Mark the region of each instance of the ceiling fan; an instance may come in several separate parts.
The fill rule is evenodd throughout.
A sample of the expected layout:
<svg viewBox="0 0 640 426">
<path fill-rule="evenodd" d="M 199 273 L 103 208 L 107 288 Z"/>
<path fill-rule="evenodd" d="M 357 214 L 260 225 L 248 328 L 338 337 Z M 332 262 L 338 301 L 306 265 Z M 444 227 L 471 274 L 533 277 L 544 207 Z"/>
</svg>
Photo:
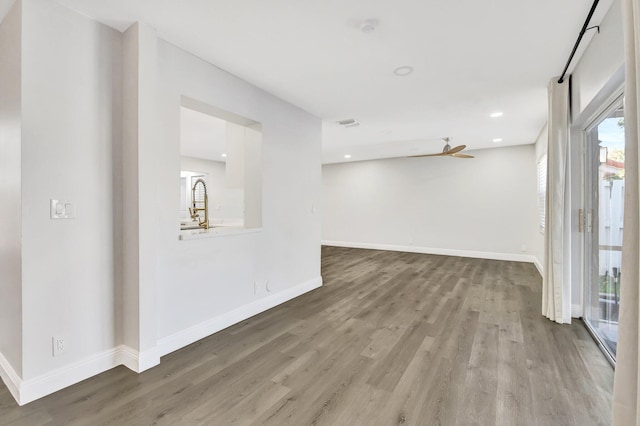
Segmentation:
<svg viewBox="0 0 640 426">
<path fill-rule="evenodd" d="M 411 156 L 410 158 L 426 157 L 437 156 L 447 156 L 459 158 L 475 158 L 475 156 L 459 153 L 466 148 L 466 145 L 460 145 L 452 148 L 449 143 L 452 138 L 450 137 L 446 137 L 442 139 L 445 143 L 445 145 L 442 152 L 434 154 L 419 155 Z"/>
</svg>

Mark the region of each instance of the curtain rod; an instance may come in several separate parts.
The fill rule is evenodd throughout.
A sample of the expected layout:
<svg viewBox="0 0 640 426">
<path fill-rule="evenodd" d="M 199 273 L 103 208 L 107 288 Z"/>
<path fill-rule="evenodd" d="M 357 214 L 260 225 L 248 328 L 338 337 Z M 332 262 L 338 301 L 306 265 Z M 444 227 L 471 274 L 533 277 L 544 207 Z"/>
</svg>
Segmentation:
<svg viewBox="0 0 640 426">
<path fill-rule="evenodd" d="M 561 76 L 558 81 L 559 84 L 563 83 L 566 74 L 572 60 L 583 37 L 585 33 L 589 29 L 588 26 L 590 21 L 594 13 L 599 2 L 599 0 L 594 0 L 594 1 L 587 17 L 580 32 L 572 51 L 566 64 Z"/>
</svg>

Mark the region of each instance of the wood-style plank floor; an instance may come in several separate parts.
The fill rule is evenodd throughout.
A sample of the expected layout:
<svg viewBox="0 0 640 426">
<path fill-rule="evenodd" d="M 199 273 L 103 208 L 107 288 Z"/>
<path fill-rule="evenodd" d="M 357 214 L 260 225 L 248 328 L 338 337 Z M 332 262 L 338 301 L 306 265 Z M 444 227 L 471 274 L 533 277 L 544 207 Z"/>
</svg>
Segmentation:
<svg viewBox="0 0 640 426">
<path fill-rule="evenodd" d="M 556 325 L 540 315 L 541 279 L 532 264 L 381 251 L 323 247 L 322 256 L 323 287 L 162 358 L 161 365 L 139 375 L 121 366 L 23 407 L 18 407 L 4 386 L 0 384 L 0 425 L 252 425 L 588 425 L 609 424 L 613 371 L 579 321 L 571 325 Z"/>
</svg>

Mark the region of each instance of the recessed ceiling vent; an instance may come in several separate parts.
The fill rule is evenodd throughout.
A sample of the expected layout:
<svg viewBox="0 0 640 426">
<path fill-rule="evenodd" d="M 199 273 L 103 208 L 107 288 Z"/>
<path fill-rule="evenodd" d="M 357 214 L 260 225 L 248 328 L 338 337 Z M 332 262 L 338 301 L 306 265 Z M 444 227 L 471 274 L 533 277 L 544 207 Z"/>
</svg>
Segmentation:
<svg viewBox="0 0 640 426">
<path fill-rule="evenodd" d="M 366 34 L 371 33 L 374 31 L 379 24 L 379 21 L 376 19 L 366 19 L 361 23 L 360 28 L 361 31 Z"/>
<path fill-rule="evenodd" d="M 356 127 L 360 125 L 360 124 L 357 120 L 353 119 L 345 119 L 343 120 L 337 121 L 337 123 L 345 128 Z"/>
</svg>

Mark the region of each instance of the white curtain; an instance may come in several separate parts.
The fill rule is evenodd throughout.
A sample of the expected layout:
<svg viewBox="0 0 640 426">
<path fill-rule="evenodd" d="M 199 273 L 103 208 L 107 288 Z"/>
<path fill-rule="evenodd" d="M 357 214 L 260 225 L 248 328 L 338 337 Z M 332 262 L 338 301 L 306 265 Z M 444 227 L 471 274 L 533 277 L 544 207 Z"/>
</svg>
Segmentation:
<svg viewBox="0 0 640 426">
<path fill-rule="evenodd" d="M 548 146 L 547 157 L 547 185 L 545 239 L 545 249 L 542 297 L 542 314 L 551 320 L 560 323 L 570 323 L 571 319 L 570 304 L 570 295 L 565 284 L 567 279 L 564 266 L 565 260 L 565 205 L 567 162 L 567 150 L 569 135 L 569 80 L 558 83 L 558 78 L 554 78 L 550 83 L 549 88 Z"/>
<path fill-rule="evenodd" d="M 640 275 L 639 264 L 640 254 L 639 215 L 640 211 L 639 182 L 639 173 L 640 163 L 638 154 L 640 117 L 638 107 L 640 96 L 640 3 L 636 0 L 622 0 L 625 44 L 625 134 L 626 138 L 625 155 L 625 197 L 620 307 L 613 404 L 613 426 L 640 425 L 640 385 L 638 372 L 640 362 L 639 339 L 640 335 L 639 320 L 640 301 L 639 297 Z"/>
</svg>

